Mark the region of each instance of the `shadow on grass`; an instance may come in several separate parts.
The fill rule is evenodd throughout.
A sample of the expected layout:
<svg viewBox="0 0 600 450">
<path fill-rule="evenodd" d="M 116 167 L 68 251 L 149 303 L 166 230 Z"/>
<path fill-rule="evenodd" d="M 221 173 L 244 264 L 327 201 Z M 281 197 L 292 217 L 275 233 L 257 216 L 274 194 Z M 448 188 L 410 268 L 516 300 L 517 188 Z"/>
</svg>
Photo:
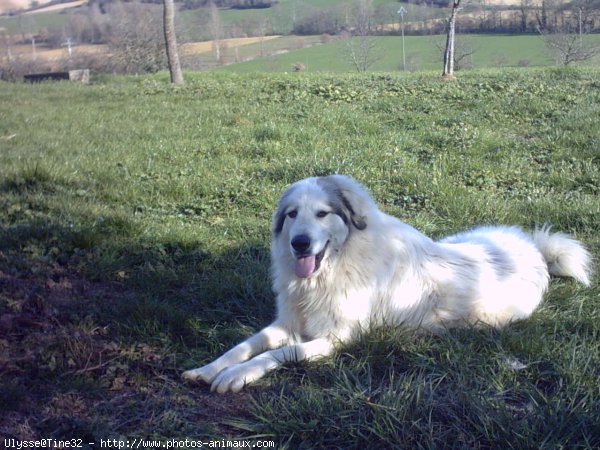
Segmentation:
<svg viewBox="0 0 600 450">
<path fill-rule="evenodd" d="M 36 172 L 29 178 L 10 180 L 0 187 L 2 193 L 20 198 L 8 203 L 0 228 L 0 435 L 21 440 L 50 437 L 58 439 L 82 438 L 85 442 L 126 438 L 221 438 L 255 434 L 272 435 L 295 444 L 334 445 L 382 442 L 403 443 L 406 448 L 421 446 L 490 446 L 514 441 L 519 434 L 528 436 L 531 443 L 551 434 L 556 444 L 593 442 L 589 430 L 597 416 L 597 395 L 570 379 L 566 364 L 587 341 L 595 343 L 592 319 L 570 325 L 563 312 L 570 304 L 559 305 L 559 312 L 513 325 L 505 330 L 456 330 L 444 337 L 413 337 L 393 330 L 375 330 L 319 366 L 307 364 L 280 371 L 241 395 L 211 396 L 207 386 L 183 383 L 179 377 L 182 370 L 205 363 L 271 320 L 274 310 L 268 278 L 269 251 L 266 242 L 250 241 L 213 254 L 198 243 L 142 240 L 142 230 L 128 216 L 116 213 L 101 220 L 81 213 L 79 228 L 63 223 L 40 197 L 73 188 Z M 576 366 L 580 378 L 598 379 L 591 359 Z M 526 368 L 510 368 L 505 357 L 517 358 Z M 572 339 L 571 327 L 579 331 Z"/>
<path fill-rule="evenodd" d="M 32 200 L 11 204 L 12 210 L 0 226 L 0 436 L 24 440 L 50 437 L 58 439 L 81 438 L 86 442 L 127 437 L 172 438 L 186 436 L 221 438 L 236 434 L 224 423 L 227 417 L 245 415 L 247 393 L 227 399 L 215 399 L 205 386 L 184 384 L 179 377 L 182 370 L 204 362 L 229 345 L 268 322 L 273 313 L 273 302 L 268 281 L 269 252 L 266 243 L 249 243 L 228 249 L 220 254 L 210 254 L 197 244 L 174 242 L 144 242 L 137 238 L 138 226 L 121 217 L 105 221 L 100 228 L 79 230 L 51 219 L 51 215 Z M 27 181 L 2 185 L 4 191 L 41 190 L 39 185 Z M 95 223 L 90 217 L 83 222 Z"/>
</svg>

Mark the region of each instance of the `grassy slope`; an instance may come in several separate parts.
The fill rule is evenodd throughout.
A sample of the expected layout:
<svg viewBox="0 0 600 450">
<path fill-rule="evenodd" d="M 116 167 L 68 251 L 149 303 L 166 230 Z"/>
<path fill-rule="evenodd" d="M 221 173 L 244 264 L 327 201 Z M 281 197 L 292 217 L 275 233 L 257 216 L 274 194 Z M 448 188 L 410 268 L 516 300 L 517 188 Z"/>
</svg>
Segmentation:
<svg viewBox="0 0 600 450">
<path fill-rule="evenodd" d="M 461 35 L 457 37 L 458 46 L 464 45 L 474 50 L 472 56 L 467 59 L 468 67 L 487 68 L 506 66 L 552 66 L 552 60 L 541 38 L 535 35 L 487 35 Z M 348 52 L 348 45 L 346 41 L 337 40 L 324 45 L 319 45 L 242 63 L 224 67 L 219 70 L 239 72 L 256 72 L 260 71 L 279 72 L 290 72 L 295 63 L 303 63 L 308 72 L 346 72 L 353 69 Z M 405 46 L 407 70 L 441 70 L 441 49 L 445 41 L 443 36 L 405 36 Z M 370 37 L 375 46 L 371 53 L 374 61 L 369 71 L 395 71 L 400 69 L 402 64 L 402 42 L 399 36 Z M 588 38 L 600 42 L 600 35 L 595 35 Z M 252 52 L 252 46 L 244 51 Z M 254 54 L 258 53 L 254 48 Z"/>
<path fill-rule="evenodd" d="M 529 227 L 547 222 L 584 240 L 598 256 L 600 162 L 597 145 L 600 140 L 600 74 L 595 70 L 470 72 L 453 84 L 428 76 L 267 75 L 191 74 L 185 88 L 169 87 L 165 77 L 104 79 L 90 86 L 57 83 L 36 85 L 2 84 L 0 91 L 0 321 L 0 434 L 24 438 L 213 437 L 261 435 L 291 446 L 359 448 L 394 442 L 405 448 L 438 446 L 555 447 L 598 446 L 600 334 L 599 288 L 585 289 L 570 281 L 554 281 L 543 307 L 532 318 L 499 331 L 483 330 L 454 331 L 444 338 L 413 337 L 396 330 L 374 331 L 321 365 L 289 366 L 238 396 L 214 397 L 205 386 L 185 385 L 178 380 L 181 370 L 206 362 L 273 318 L 272 301 L 268 281 L 268 243 L 271 212 L 282 188 L 305 175 L 347 172 L 366 184 L 383 208 L 435 237 L 479 223 L 515 223 Z"/>
</svg>

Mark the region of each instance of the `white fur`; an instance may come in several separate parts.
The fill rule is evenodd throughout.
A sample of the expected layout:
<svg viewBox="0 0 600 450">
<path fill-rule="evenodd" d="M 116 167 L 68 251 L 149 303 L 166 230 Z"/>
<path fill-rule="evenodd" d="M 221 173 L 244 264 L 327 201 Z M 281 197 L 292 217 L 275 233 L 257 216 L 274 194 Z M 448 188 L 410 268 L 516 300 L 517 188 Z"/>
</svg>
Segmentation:
<svg viewBox="0 0 600 450">
<path fill-rule="evenodd" d="M 277 296 L 277 318 L 272 324 L 206 366 L 184 372 L 183 377 L 212 384 L 212 390 L 221 393 L 229 391 L 236 392 L 287 361 L 311 360 L 330 354 L 337 343 L 350 341 L 360 330 L 383 324 L 397 324 L 437 333 L 449 327 L 482 322 L 499 327 L 511 321 L 528 317 L 540 303 L 550 275 L 569 276 L 588 286 L 590 281 L 591 257 L 582 244 L 568 236 L 559 233 L 551 234 L 547 226 L 529 235 L 517 227 L 480 227 L 435 242 L 412 227 L 381 211 L 364 188 L 349 177 L 335 175 L 330 177 L 310 178 L 294 183 L 283 194 L 273 220 L 272 261 L 273 288 Z M 300 251 L 293 244 L 298 235 L 311 244 Z M 309 258 L 301 271 L 296 269 L 300 256 Z"/>
</svg>

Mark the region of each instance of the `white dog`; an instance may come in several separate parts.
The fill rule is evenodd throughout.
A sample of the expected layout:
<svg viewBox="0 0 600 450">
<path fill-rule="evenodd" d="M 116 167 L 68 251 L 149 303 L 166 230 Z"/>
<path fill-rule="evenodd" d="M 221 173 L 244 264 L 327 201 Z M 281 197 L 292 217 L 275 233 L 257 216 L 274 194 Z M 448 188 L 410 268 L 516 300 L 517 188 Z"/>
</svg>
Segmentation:
<svg viewBox="0 0 600 450">
<path fill-rule="evenodd" d="M 382 324 L 395 324 L 436 332 L 455 326 L 482 322 L 499 327 L 511 321 L 528 317 L 540 303 L 549 281 L 549 275 L 570 276 L 586 285 L 590 283 L 591 257 L 582 244 L 564 234 L 552 233 L 546 227 L 529 234 L 516 227 L 481 227 L 435 242 L 401 221 L 382 212 L 364 188 L 348 176 L 335 175 L 301 180 L 292 185 L 283 193 L 273 219 L 271 252 L 273 288 L 277 296 L 277 318 L 272 324 L 207 365 L 183 373 L 184 379 L 204 381 L 219 393 L 236 392 L 287 361 L 313 360 L 330 354 L 336 344 L 350 341 L 362 330 Z"/>
</svg>

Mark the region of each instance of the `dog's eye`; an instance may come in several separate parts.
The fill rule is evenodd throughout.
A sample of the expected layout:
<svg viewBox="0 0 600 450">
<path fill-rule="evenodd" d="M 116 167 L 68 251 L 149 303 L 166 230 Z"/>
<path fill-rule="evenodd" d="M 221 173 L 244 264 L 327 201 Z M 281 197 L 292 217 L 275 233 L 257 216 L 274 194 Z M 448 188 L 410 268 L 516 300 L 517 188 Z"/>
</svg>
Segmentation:
<svg viewBox="0 0 600 450">
<path fill-rule="evenodd" d="M 288 217 L 293 219 L 294 218 L 297 216 L 297 211 L 295 210 L 293 210 L 287 213 L 287 215 Z"/>
<path fill-rule="evenodd" d="M 317 212 L 316 216 L 319 218 L 323 218 L 329 214 L 329 212 L 327 211 L 321 211 Z"/>
</svg>

